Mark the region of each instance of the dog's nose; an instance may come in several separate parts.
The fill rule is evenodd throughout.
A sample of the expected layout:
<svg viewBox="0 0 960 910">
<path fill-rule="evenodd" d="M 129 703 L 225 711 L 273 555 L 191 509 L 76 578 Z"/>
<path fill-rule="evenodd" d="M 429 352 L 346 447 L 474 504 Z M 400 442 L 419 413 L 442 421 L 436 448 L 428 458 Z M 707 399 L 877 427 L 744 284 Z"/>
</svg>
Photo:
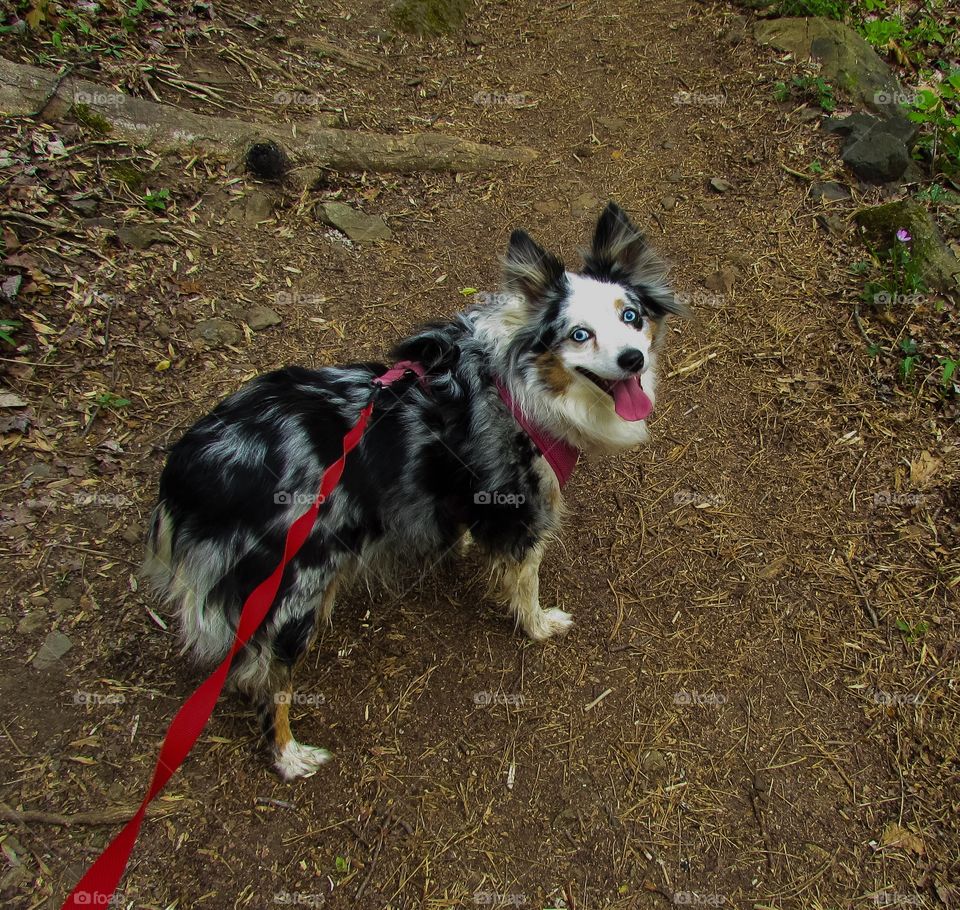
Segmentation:
<svg viewBox="0 0 960 910">
<path fill-rule="evenodd" d="M 639 349 L 627 349 L 620 353 L 617 361 L 618 365 L 622 370 L 635 373 L 640 371 L 644 365 L 644 355 Z"/>
</svg>

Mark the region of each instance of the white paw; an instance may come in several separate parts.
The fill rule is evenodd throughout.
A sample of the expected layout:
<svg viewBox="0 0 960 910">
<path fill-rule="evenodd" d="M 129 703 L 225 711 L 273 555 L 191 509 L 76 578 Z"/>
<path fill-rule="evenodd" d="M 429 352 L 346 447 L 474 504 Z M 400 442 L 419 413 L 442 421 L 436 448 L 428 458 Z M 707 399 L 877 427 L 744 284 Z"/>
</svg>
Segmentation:
<svg viewBox="0 0 960 910">
<path fill-rule="evenodd" d="M 574 624 L 573 616 L 559 609 L 555 608 L 548 610 L 539 610 L 531 621 L 525 625 L 525 633 L 533 640 L 542 641 L 553 636 L 566 633 Z"/>
<path fill-rule="evenodd" d="M 289 781 L 302 777 L 308 777 L 316 773 L 320 766 L 332 758 L 331 753 L 324 749 L 298 743 L 292 739 L 275 759 L 274 766 L 283 780 Z"/>
</svg>

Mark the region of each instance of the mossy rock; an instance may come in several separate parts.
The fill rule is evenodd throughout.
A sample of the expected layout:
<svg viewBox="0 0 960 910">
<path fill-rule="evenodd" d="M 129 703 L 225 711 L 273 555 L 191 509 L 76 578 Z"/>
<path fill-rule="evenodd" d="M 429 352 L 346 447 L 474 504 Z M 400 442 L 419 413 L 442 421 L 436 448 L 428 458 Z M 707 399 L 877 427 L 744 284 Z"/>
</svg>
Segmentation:
<svg viewBox="0 0 960 910">
<path fill-rule="evenodd" d="M 474 0 L 396 0 L 391 9 L 391 17 L 399 28 L 406 32 L 422 36 L 433 36 L 449 33 L 461 29 Z"/>
<path fill-rule="evenodd" d="M 920 273 L 929 287 L 944 292 L 957 292 L 960 288 L 960 263 L 944 243 L 934 221 L 923 206 L 911 200 L 902 200 L 860 210 L 854 217 L 861 229 L 865 242 L 875 250 L 889 250 L 897 243 L 896 234 L 899 229 L 906 229 L 911 236 L 910 250 L 919 264 Z"/>
<path fill-rule="evenodd" d="M 143 190 L 146 180 L 146 175 L 139 169 L 128 162 L 119 161 L 108 164 L 108 168 L 112 175 L 125 184 L 133 191 L 138 194 Z"/>
<path fill-rule="evenodd" d="M 851 28 L 839 22 L 821 17 L 787 18 L 758 21 L 753 30 L 757 41 L 794 54 L 798 60 L 815 60 L 821 64 L 821 76 L 832 85 L 840 89 L 872 110 L 892 112 L 904 97 L 903 91 L 894 73 L 864 38 Z"/>
<path fill-rule="evenodd" d="M 98 135 L 105 136 L 112 132 L 112 126 L 107 118 L 95 112 L 86 103 L 74 103 L 70 109 L 70 114 L 77 123 L 85 127 Z"/>
</svg>

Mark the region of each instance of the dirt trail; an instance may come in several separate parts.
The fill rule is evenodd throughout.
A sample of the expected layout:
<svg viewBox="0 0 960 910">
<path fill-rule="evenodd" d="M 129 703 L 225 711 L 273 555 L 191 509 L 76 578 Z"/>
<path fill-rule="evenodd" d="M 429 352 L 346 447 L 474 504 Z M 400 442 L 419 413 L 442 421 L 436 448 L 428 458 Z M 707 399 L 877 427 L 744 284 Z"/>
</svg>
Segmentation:
<svg viewBox="0 0 960 910">
<path fill-rule="evenodd" d="M 130 582 L 167 442 L 249 375 L 277 365 L 377 358 L 408 325 L 458 309 L 461 288 L 491 288 L 509 229 L 522 225 L 572 264 L 603 201 L 612 197 L 649 224 L 650 239 L 673 264 L 676 288 L 690 295 L 696 318 L 672 331 L 651 446 L 632 456 L 585 463 L 569 488 L 570 520 L 543 573 L 543 599 L 575 614 L 572 635 L 540 646 L 522 640 L 482 596 L 469 567 L 450 567 L 402 597 L 357 591 L 342 601 L 302 680 L 299 738 L 331 748 L 339 759 L 311 780 L 285 786 L 267 772 L 247 707 L 227 699 L 162 804 L 169 816 L 147 822 L 121 894 L 133 906 L 235 908 L 298 902 L 338 908 L 446 908 L 488 903 L 544 908 L 711 906 L 831 908 L 883 901 L 942 907 L 958 877 L 956 549 L 942 512 L 960 499 L 955 475 L 923 478 L 922 453 L 955 450 L 955 434 L 873 379 L 849 311 L 845 244 L 818 231 L 805 187 L 781 167 L 828 156 L 818 132 L 777 108 L 770 87 L 785 67 L 737 35 L 731 11 L 671 1 L 614 2 L 485 4 L 468 28 L 473 39 L 389 45 L 388 76 L 353 70 L 322 73 L 304 88 L 342 105 L 355 125 L 378 130 L 427 128 L 498 144 L 528 144 L 542 152 L 536 164 L 498 176 L 332 179 L 323 192 L 388 218 L 393 241 L 349 248 L 314 220 L 306 203 L 245 180 L 224 190 L 222 177 L 168 163 L 163 170 L 191 200 L 162 225 L 174 242 L 127 258 L 115 325 L 114 388 L 138 390 L 127 418 L 106 417 L 55 465 L 57 473 L 118 439 L 124 452 L 97 490 L 125 498 L 126 506 L 56 515 L 7 545 L 16 611 L 26 610 L 44 590 L 49 624 L 27 636 L 5 631 L 2 681 L 6 715 L 4 803 L 67 812 L 136 801 L 144 786 L 166 721 L 199 677 L 183 670 L 174 638 L 146 612 L 158 607 Z M 112 829 L 11 828 L 38 880 L 15 893 L 19 907 L 62 898 Z M 192 353 L 186 341 L 192 321 L 215 314 L 233 320 L 262 302 L 277 308 L 283 325 L 214 352 Z M 348 19 L 296 5 L 299 27 L 373 54 L 380 4 L 369 3 Z M 44 675 L 23 664 L 52 624 L 69 631 L 75 648 Z M 234 216 L 239 188 L 278 205 L 259 226 Z M 239 81 L 227 94 L 260 111 L 274 93 L 265 69 L 263 89 Z M 706 291 L 703 279 L 726 266 L 739 270 L 730 292 Z M 122 703 L 75 706 L 75 692 L 122 693 Z M 50 455 L 14 452 L 13 481 Z M 179 358 L 169 372 L 153 371 L 171 344 Z M 265 7 L 263 28 L 293 29 Z M 64 396 L 91 375 L 66 373 Z M 895 627 L 925 619 L 926 636 Z M 709 189 L 712 176 L 733 184 L 725 194 Z M 190 65 L 224 66 L 198 53 Z"/>
</svg>

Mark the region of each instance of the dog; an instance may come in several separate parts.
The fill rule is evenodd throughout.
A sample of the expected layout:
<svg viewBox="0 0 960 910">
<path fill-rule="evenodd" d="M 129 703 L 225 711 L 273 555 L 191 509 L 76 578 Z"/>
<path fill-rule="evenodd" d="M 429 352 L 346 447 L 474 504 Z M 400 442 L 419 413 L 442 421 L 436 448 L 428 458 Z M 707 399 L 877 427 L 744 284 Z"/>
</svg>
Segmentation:
<svg viewBox="0 0 960 910">
<path fill-rule="evenodd" d="M 250 643 L 234 659 L 229 677 L 234 687 L 253 701 L 278 774 L 288 780 L 312 774 L 331 756 L 326 750 L 298 743 L 290 729 L 293 676 L 315 639 L 320 621 L 330 622 L 338 589 L 360 573 L 378 571 L 392 559 L 411 565 L 433 561 L 468 540 L 489 560 L 497 592 L 527 636 L 538 641 L 567 631 L 573 623 L 568 612 L 539 605 L 538 572 L 546 544 L 555 533 L 563 511 L 561 487 L 579 452 L 623 452 L 648 440 L 646 421 L 655 403 L 657 355 L 666 318 L 683 310 L 667 283 L 667 269 L 625 212 L 612 201 L 600 215 L 580 273 L 573 273 L 522 230 L 513 231 L 504 260 L 501 291 L 447 321 L 427 325 L 395 346 L 391 357 L 412 367 L 376 396 L 372 418 L 357 448 L 348 456 L 342 478 L 321 509 L 307 541 L 286 570 L 270 612 Z M 177 612 L 185 651 L 207 666 L 224 660 L 232 645 L 240 611 L 247 597 L 280 563 L 288 526 L 314 499 L 323 469 L 340 456 L 344 437 L 376 390 L 373 381 L 388 369 L 381 363 L 357 363 L 314 370 L 289 366 L 254 379 L 197 422 L 169 452 L 147 541 L 146 573 Z"/>
</svg>

